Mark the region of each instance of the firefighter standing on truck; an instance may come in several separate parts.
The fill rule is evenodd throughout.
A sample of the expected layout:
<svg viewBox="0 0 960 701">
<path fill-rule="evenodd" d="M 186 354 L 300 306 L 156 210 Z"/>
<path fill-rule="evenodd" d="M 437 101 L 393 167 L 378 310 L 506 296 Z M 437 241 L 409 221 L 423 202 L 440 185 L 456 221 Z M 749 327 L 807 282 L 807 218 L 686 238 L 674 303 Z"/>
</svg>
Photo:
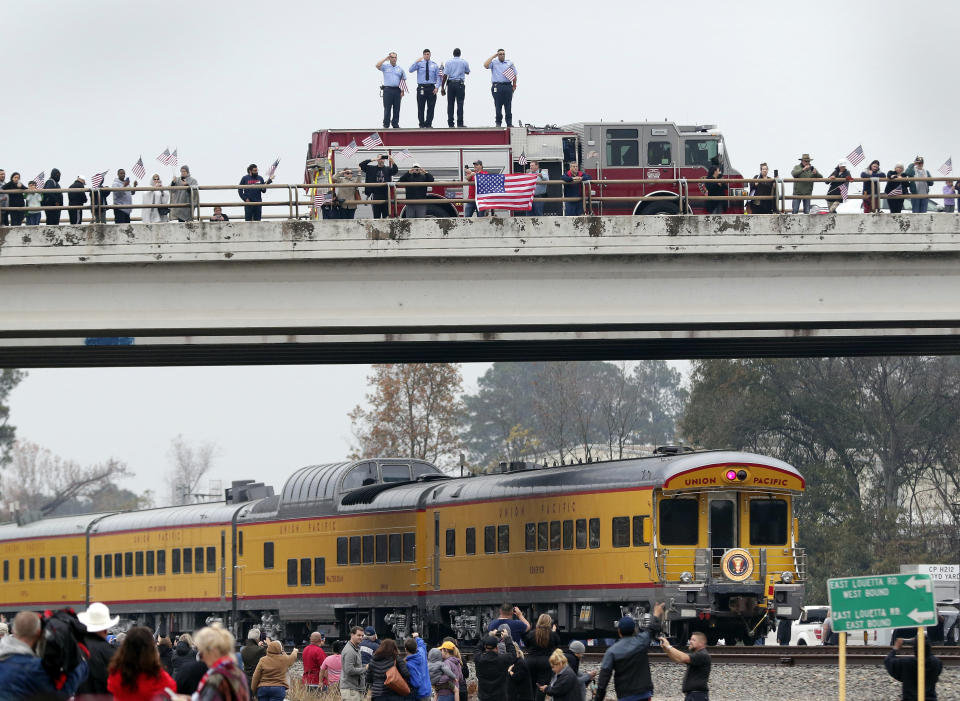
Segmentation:
<svg viewBox="0 0 960 701">
<path fill-rule="evenodd" d="M 461 50 L 456 47 L 453 51 L 453 58 L 446 62 L 443 81 L 441 88 L 441 94 L 447 94 L 447 119 L 448 127 L 454 127 L 454 110 L 456 105 L 456 127 L 465 127 L 464 121 L 463 108 L 465 96 L 465 75 L 470 73 L 469 63 L 461 57 Z"/>
<path fill-rule="evenodd" d="M 383 127 L 399 128 L 399 115 L 402 96 L 400 82 L 404 75 L 403 69 L 397 65 L 397 53 L 391 51 L 389 55 L 376 63 L 376 68 L 383 73 L 382 97 L 384 110 L 383 117 Z"/>
<path fill-rule="evenodd" d="M 502 48 L 484 62 L 484 68 L 491 70 L 492 87 L 491 92 L 494 99 L 496 126 L 502 126 L 503 112 L 505 112 L 507 126 L 512 128 L 512 97 L 517 85 L 517 72 L 513 62 L 505 58 L 505 52 Z"/>
<path fill-rule="evenodd" d="M 439 66 L 431 60 L 431 53 L 430 49 L 424 49 L 421 60 L 416 62 L 410 67 L 409 72 L 417 74 L 417 94 L 418 120 L 420 128 L 432 128 L 432 124 L 437 96 L 441 85 L 441 81 L 439 73 Z"/>
</svg>

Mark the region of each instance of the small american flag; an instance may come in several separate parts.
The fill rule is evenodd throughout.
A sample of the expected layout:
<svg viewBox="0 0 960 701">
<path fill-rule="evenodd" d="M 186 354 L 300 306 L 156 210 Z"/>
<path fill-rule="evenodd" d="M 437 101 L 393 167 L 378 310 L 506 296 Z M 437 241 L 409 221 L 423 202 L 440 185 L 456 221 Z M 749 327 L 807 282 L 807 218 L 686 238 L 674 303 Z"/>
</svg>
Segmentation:
<svg viewBox="0 0 960 701">
<path fill-rule="evenodd" d="M 45 183 L 45 172 L 40 172 L 32 181 L 36 188 L 42 189 Z"/>
<path fill-rule="evenodd" d="M 178 158 L 177 149 L 175 148 L 170 154 L 167 165 L 178 166 Z"/>
<path fill-rule="evenodd" d="M 269 168 L 267 174 L 267 179 L 272 180 L 276 172 L 280 160 L 279 156 L 272 164 Z"/>
<path fill-rule="evenodd" d="M 394 154 L 396 160 L 406 161 L 407 160 L 411 160 L 413 157 L 411 153 L 408 150 L 404 149 Z"/>
<path fill-rule="evenodd" d="M 141 155 L 138 160 L 133 167 L 132 171 L 137 178 L 141 180 L 145 178 L 146 173 L 143 161 Z"/>
<path fill-rule="evenodd" d="M 405 76 L 401 76 L 399 83 L 399 87 L 402 95 L 408 94 L 408 90 L 406 81 Z"/>
<path fill-rule="evenodd" d="M 898 186 L 886 194 L 887 197 L 896 196 L 902 196 L 903 192 L 902 185 L 896 185 Z"/>
<path fill-rule="evenodd" d="M 160 162 L 165 165 L 169 165 L 168 159 L 169 161 L 170 155 L 168 146 L 161 154 L 157 156 L 156 160 Z"/>
<path fill-rule="evenodd" d="M 379 146 L 383 146 L 382 140 L 378 133 L 375 132 L 370 135 L 362 140 L 363 147 L 370 149 Z"/>
<path fill-rule="evenodd" d="M 317 207 L 322 207 L 325 203 L 333 201 L 332 192 L 330 189 L 325 189 L 321 191 L 317 189 L 314 199 L 314 205 Z"/>
<path fill-rule="evenodd" d="M 858 145 L 849 155 L 848 153 L 847 159 L 854 167 L 860 164 L 865 158 L 864 152 L 862 148 L 862 145 Z"/>
<path fill-rule="evenodd" d="M 516 73 L 512 65 L 506 68 L 503 72 L 503 77 L 507 78 L 510 82 L 516 79 Z"/>
<path fill-rule="evenodd" d="M 445 68 L 444 64 L 440 64 L 438 75 L 438 80 L 442 83 L 443 79 L 445 75 Z"/>
<path fill-rule="evenodd" d="M 845 182 L 840 185 L 839 189 L 841 196 L 842 202 L 846 202 L 848 198 L 848 184 Z"/>
<path fill-rule="evenodd" d="M 525 155 L 525 152 L 522 152 L 517 161 L 520 166 L 524 166 L 526 165 L 528 161 Z"/>
<path fill-rule="evenodd" d="M 526 211 L 532 207 L 532 201 L 537 178 L 537 174 L 497 174 L 477 173 L 475 177 L 476 187 L 476 202 L 478 210 L 503 209 Z"/>
<path fill-rule="evenodd" d="M 346 157 L 350 157 L 357 153 L 358 147 L 354 139 L 350 143 L 350 144 L 340 149 L 339 155 Z"/>
<path fill-rule="evenodd" d="M 94 174 L 91 178 L 91 186 L 95 188 L 99 188 L 103 183 L 105 177 L 108 171 L 104 171 L 100 173 Z"/>
<path fill-rule="evenodd" d="M 952 157 L 949 157 L 946 161 L 938 170 L 938 172 L 945 176 L 950 174 L 952 171 Z"/>
</svg>

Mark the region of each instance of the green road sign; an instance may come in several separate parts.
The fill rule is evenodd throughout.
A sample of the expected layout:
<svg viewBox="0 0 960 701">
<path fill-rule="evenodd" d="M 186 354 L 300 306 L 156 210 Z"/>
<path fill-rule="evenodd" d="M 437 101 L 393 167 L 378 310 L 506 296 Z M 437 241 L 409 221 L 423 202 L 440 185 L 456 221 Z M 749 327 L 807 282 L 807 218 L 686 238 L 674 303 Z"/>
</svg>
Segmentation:
<svg viewBox="0 0 960 701">
<path fill-rule="evenodd" d="M 936 622 L 932 578 L 926 574 L 897 574 L 828 579 L 828 593 L 834 632 L 845 632 L 884 628 L 914 627 L 931 625 Z"/>
</svg>

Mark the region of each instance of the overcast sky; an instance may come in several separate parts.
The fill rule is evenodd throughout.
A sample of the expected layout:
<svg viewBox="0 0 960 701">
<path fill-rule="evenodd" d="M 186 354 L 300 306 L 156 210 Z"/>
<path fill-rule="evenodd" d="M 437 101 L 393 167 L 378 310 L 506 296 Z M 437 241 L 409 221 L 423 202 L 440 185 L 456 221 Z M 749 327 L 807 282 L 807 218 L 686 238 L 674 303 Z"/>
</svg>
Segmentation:
<svg viewBox="0 0 960 701">
<path fill-rule="evenodd" d="M 201 184 L 235 184 L 251 161 L 264 166 L 281 156 L 278 181 L 299 181 L 311 132 L 326 127 L 379 127 L 382 111 L 374 63 L 395 49 L 406 68 L 428 47 L 440 61 L 460 46 L 473 71 L 467 82 L 466 123 L 472 127 L 494 123 L 485 59 L 502 46 L 519 71 L 514 118 L 535 124 L 652 119 L 717 124 L 725 136 L 732 165 L 751 176 L 764 160 L 785 175 L 805 151 L 825 173 L 859 143 L 886 168 L 922 153 L 933 171 L 951 154 L 958 155 L 955 39 L 960 20 L 960 4 L 918 2 L 688 2 L 387 3 L 203 1 L 127 2 L 48 0 L 40 11 L 35 3 L 3 3 L 0 36 L 6 67 L 0 152 L 0 168 L 32 176 L 57 166 L 69 184 L 75 175 L 131 167 L 141 154 L 150 172 L 171 173 L 153 159 L 166 147 L 175 148 Z M 282 368 L 35 370 L 12 395 L 12 419 L 22 436 L 84 463 L 117 456 L 139 473 L 129 488 L 159 488 L 171 436 L 218 444 L 217 479 L 257 478 L 277 485 L 299 465 L 342 458 L 350 441 L 346 412 L 364 397 L 365 366 Z M 416 125 L 415 98 L 403 101 L 400 126 Z M 483 367 L 469 366 L 464 373 L 471 385 Z M 435 125 L 446 124 L 442 98 Z"/>
</svg>

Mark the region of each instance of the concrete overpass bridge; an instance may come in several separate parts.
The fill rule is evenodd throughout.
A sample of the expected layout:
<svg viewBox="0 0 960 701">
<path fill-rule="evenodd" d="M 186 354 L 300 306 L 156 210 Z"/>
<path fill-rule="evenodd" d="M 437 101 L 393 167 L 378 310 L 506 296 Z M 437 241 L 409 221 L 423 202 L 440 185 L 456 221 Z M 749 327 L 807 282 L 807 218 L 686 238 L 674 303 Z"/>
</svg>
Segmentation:
<svg viewBox="0 0 960 701">
<path fill-rule="evenodd" d="M 619 217 L 245 222 L 0 228 L 0 364 L 9 367 L 202 364 L 360 363 L 398 361 L 458 361 L 837 355 L 960 352 L 960 217 L 946 214 L 880 215 Z"/>
</svg>

